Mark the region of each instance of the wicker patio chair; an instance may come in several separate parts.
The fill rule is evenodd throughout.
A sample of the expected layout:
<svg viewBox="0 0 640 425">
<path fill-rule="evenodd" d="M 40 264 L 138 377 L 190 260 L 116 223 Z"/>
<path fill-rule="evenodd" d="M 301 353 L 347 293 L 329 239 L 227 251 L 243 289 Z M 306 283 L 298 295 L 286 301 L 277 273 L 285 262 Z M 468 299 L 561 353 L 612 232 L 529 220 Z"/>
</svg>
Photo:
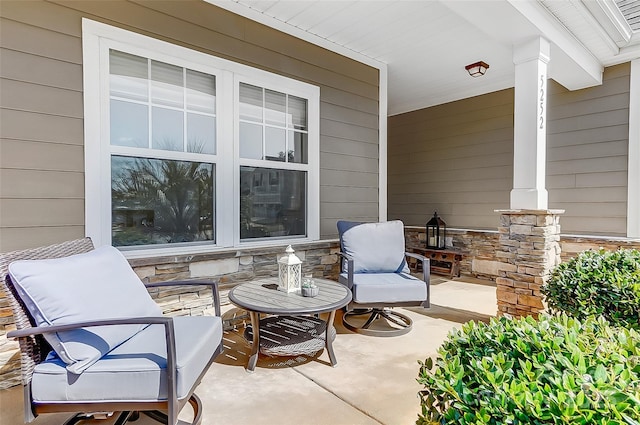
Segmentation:
<svg viewBox="0 0 640 425">
<path fill-rule="evenodd" d="M 140 411 L 160 422 L 176 425 L 178 413 L 187 402 L 194 408 L 194 425 L 201 422 L 202 405 L 194 390 L 222 348 L 222 325 L 220 317 L 220 301 L 216 283 L 199 281 L 171 281 L 143 285 L 119 251 L 111 247 L 94 248 L 90 239 L 86 238 L 46 247 L 0 254 L 0 274 L 13 310 L 17 330 L 8 333 L 6 337 L 18 339 L 21 357 L 22 382 L 24 391 L 24 420 L 29 423 L 42 413 L 69 412 L 75 413 L 65 424 L 76 424 L 83 420 L 107 416 L 119 411 L 115 424 L 120 425 L 137 418 Z M 211 287 L 216 316 L 164 317 L 144 287 L 207 285 Z M 85 296 L 80 303 L 70 304 L 70 314 L 75 314 L 75 324 L 62 319 L 49 309 L 48 302 L 58 303 L 55 308 L 79 296 L 76 292 L 96 291 L 97 301 Z M 88 271 L 95 276 L 86 280 L 87 287 L 74 287 Z M 95 354 L 96 349 L 99 355 L 72 364 L 80 354 Z M 101 311 L 116 303 L 112 316 Z M 60 288 L 63 296 L 57 297 L 54 286 Z M 108 266 L 101 269 L 96 264 Z M 141 309 L 141 314 L 131 314 Z M 78 320 L 78 314 L 85 316 Z"/>
<path fill-rule="evenodd" d="M 380 223 L 361 223 L 345 221 L 338 221 L 337 225 L 340 237 L 342 265 L 339 281 L 352 291 L 353 297 L 343 316 L 343 325 L 351 331 L 372 336 L 396 336 L 406 334 L 411 330 L 413 322 L 410 317 L 392 309 L 396 307 L 419 306 L 430 307 L 430 260 L 422 255 L 405 252 L 404 225 L 400 220 Z M 412 257 L 423 263 L 423 271 L 422 280 L 410 275 L 406 256 Z M 387 321 L 381 326 L 372 326 L 379 320 Z M 356 316 L 362 316 L 366 319 L 358 321 Z"/>
</svg>

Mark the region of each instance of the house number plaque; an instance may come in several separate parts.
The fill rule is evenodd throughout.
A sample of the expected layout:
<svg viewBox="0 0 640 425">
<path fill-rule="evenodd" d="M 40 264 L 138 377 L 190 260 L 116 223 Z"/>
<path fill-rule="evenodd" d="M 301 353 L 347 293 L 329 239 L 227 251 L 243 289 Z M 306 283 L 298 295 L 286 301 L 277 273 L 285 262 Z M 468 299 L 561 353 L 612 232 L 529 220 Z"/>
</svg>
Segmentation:
<svg viewBox="0 0 640 425">
<path fill-rule="evenodd" d="M 538 116 L 539 122 L 539 129 L 544 129 L 545 113 L 544 105 L 545 101 L 545 78 L 544 74 L 541 74 L 540 77 L 539 103 L 539 112 Z"/>
</svg>

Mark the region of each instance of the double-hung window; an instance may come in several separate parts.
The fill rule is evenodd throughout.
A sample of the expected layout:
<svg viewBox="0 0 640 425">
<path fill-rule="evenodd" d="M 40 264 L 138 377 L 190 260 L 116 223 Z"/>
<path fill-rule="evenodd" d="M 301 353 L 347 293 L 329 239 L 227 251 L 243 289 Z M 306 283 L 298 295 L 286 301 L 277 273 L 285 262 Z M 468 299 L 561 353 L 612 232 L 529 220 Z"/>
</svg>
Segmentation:
<svg viewBox="0 0 640 425">
<path fill-rule="evenodd" d="M 239 139 L 240 186 L 240 240 L 256 238 L 286 236 L 305 236 L 307 231 L 308 142 L 307 99 L 241 82 L 238 85 L 239 111 L 238 129 Z"/>
<path fill-rule="evenodd" d="M 313 240 L 318 238 L 319 221 L 318 206 L 319 201 L 318 166 L 319 89 L 311 85 L 91 21 L 85 20 L 83 24 L 85 100 L 86 216 L 87 233 L 98 245 L 109 244 L 143 255 L 152 249 L 170 252 L 191 252 L 254 244 L 282 243 L 286 239 Z"/>
<path fill-rule="evenodd" d="M 208 241 L 215 241 L 214 214 L 215 210 L 216 150 L 216 80 L 214 75 L 111 49 L 109 53 L 109 141 L 111 177 L 111 243 L 115 246 L 133 246 Z"/>
</svg>

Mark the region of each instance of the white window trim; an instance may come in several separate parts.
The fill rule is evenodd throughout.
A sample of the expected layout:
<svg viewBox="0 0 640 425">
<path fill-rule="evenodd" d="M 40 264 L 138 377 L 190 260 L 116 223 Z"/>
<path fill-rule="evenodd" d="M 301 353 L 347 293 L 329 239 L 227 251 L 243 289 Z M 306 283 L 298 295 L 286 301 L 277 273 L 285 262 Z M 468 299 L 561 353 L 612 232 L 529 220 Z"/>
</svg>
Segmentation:
<svg viewBox="0 0 640 425">
<path fill-rule="evenodd" d="M 308 173 L 307 208 L 307 236 L 293 239 L 281 239 L 239 242 L 239 162 L 237 152 L 237 99 L 234 95 L 235 84 L 218 84 L 217 103 L 232 100 L 235 108 L 217 108 L 218 123 L 226 122 L 234 125 L 218 125 L 217 157 L 222 159 L 216 167 L 216 244 L 206 243 L 194 245 L 129 248 L 123 251 L 128 258 L 208 252 L 240 246 L 262 246 L 281 245 L 289 241 L 299 243 L 317 241 L 320 235 L 319 134 L 319 107 L 320 91 L 319 87 L 196 51 L 84 18 L 82 22 L 84 106 L 85 164 L 85 234 L 93 239 L 95 246 L 111 244 L 111 204 L 110 147 L 105 138 L 104 127 L 108 121 L 108 111 L 104 98 L 108 93 L 108 79 L 99 77 L 108 69 L 108 48 L 120 48 L 128 52 L 171 63 L 183 64 L 188 68 L 207 72 L 210 68 L 216 70 L 217 81 L 241 80 L 308 99 L 309 154 L 306 169 Z M 233 167 L 221 163 L 225 158 L 233 158 Z M 220 208 L 229 201 L 233 199 L 233 208 Z"/>
<path fill-rule="evenodd" d="M 628 185 L 627 208 L 627 237 L 632 238 L 640 238 L 640 59 L 636 59 L 631 62 L 630 82 L 629 126 L 628 163 Z"/>
</svg>

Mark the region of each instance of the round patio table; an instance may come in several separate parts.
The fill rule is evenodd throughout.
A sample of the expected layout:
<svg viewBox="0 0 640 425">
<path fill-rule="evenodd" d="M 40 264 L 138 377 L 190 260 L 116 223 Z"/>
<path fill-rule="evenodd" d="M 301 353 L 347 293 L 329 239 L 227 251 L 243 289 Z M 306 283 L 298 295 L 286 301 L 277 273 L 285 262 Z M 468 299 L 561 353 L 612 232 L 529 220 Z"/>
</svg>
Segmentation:
<svg viewBox="0 0 640 425">
<path fill-rule="evenodd" d="M 252 342 L 252 350 L 246 369 L 250 372 L 254 371 L 259 354 L 291 356 L 314 353 L 325 347 L 333 367 L 338 363 L 332 346 L 336 333 L 333 323 L 336 310 L 345 306 L 351 301 L 352 295 L 348 288 L 341 284 L 326 279 L 314 278 L 314 283 L 320 288 L 316 297 L 304 297 L 298 292 L 287 293 L 277 289 L 277 278 L 262 278 L 238 285 L 229 291 L 229 299 L 235 305 L 248 311 L 251 319 L 251 328 L 246 328 L 245 337 Z M 330 313 L 326 321 L 316 316 L 321 313 Z M 260 320 L 260 314 L 266 314 L 271 316 Z"/>
</svg>

